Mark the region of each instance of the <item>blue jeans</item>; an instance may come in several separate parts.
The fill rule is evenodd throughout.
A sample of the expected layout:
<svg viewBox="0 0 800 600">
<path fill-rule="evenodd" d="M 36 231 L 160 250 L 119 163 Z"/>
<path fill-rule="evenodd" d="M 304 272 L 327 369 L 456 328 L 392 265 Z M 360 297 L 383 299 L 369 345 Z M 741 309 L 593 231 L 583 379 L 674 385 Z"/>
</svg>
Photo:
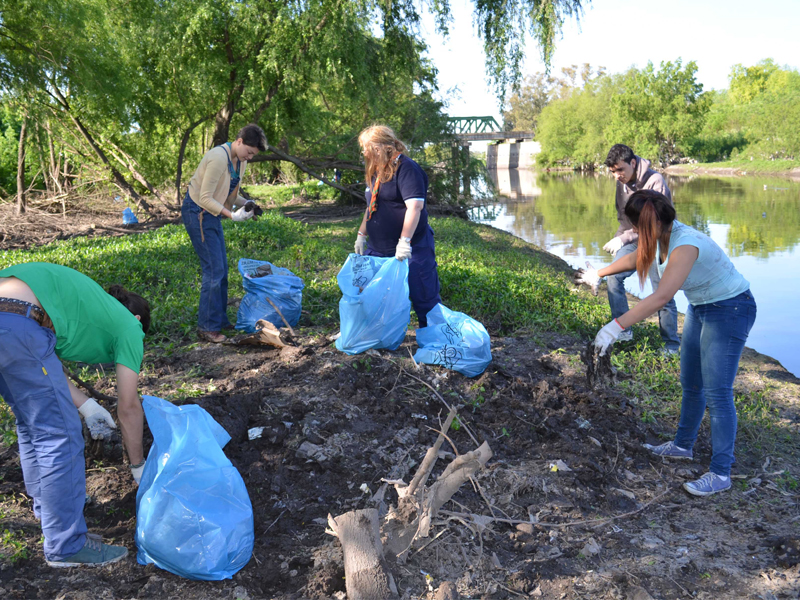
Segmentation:
<svg viewBox="0 0 800 600">
<path fill-rule="evenodd" d="M 418 319 L 420 328 L 427 326 L 427 313 L 441 301 L 440 292 L 440 284 L 435 257 L 435 247 L 429 247 L 412 247 L 412 255 L 409 261 L 409 296 Z M 385 257 L 386 256 L 368 247 L 364 254 L 368 255 Z"/>
<path fill-rule="evenodd" d="M 689 305 L 684 322 L 681 350 L 681 384 L 683 392 L 680 421 L 674 442 L 678 447 L 690 449 L 694 445 L 707 403 L 710 415 L 712 450 L 711 471 L 718 475 L 728 476 L 734 460 L 734 448 L 737 426 L 737 418 L 733 395 L 733 384 L 738 368 L 738 363 L 750 330 L 755 320 L 757 309 L 752 293 L 748 290 L 731 299 L 695 306 Z"/>
<path fill-rule="evenodd" d="M 629 310 L 628 302 L 624 283 L 627 278 L 636 274 L 636 270 L 632 270 L 607 277 L 608 298 L 613 320 L 619 317 Z M 658 313 L 660 334 L 667 349 L 677 351 L 680 346 L 680 339 L 678 333 L 677 307 L 673 297 Z M 622 247 L 615 256 L 615 260 L 629 254 L 637 252 L 638 242 L 632 242 Z M 660 281 L 656 265 L 652 264 L 649 275 L 654 293 Z"/>
<path fill-rule="evenodd" d="M 25 316 L 0 312 L 0 393 L 16 417 L 20 460 L 27 493 L 33 500 L 34 515 L 41 521 L 44 538 L 44 554 L 48 560 L 61 560 L 77 552 L 84 546 L 87 529 L 83 514 L 85 498 L 85 481 L 84 442 L 79 412 L 74 405 L 61 363 L 54 353 L 56 338 L 54 333 Z"/>
<path fill-rule="evenodd" d="M 187 191 L 184 199 L 181 211 L 183 222 L 196 253 L 200 260 L 202 275 L 198 313 L 198 330 L 216 332 L 232 326 L 227 316 L 228 284 L 228 265 L 223 232 L 220 218 L 205 211 L 191 199 Z"/>
</svg>

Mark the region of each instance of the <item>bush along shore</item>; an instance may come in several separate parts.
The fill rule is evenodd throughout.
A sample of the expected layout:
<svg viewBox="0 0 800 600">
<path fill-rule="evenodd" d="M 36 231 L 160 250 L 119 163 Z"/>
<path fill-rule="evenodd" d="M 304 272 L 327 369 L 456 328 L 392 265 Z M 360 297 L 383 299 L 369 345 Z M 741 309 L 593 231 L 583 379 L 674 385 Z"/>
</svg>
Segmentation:
<svg viewBox="0 0 800 600">
<path fill-rule="evenodd" d="M 692 462 L 676 464 L 653 458 L 641 445 L 671 439 L 680 409 L 679 359 L 660 355 L 658 329 L 652 322 L 634 328 L 634 341 L 613 347 L 617 380 L 591 389 L 579 353 L 610 317 L 606 301 L 574 287 L 567 263 L 506 233 L 454 218 L 432 218 L 444 303 L 483 322 L 491 335 L 494 359 L 484 374 L 472 380 L 440 367 L 416 366 L 408 355 L 415 350 L 414 321 L 401 348 L 347 357 L 329 341 L 339 328 L 337 273 L 352 247 L 361 210 L 301 200 L 275 203 L 257 222 L 224 223 L 230 270 L 231 320 L 242 288 L 236 265 L 239 258 L 265 259 L 302 277 L 306 285 L 296 345 L 279 348 L 199 343 L 194 333 L 201 272 L 183 226 L 175 223 L 133 235 L 78 237 L 32 248 L 0 252 L 0 268 L 22 261 L 49 261 L 76 268 L 106 287 L 117 282 L 151 299 L 153 323 L 147 344 L 139 391 L 178 403 L 198 403 L 232 434 L 225 451 L 245 480 L 254 509 L 256 539 L 253 560 L 230 581 L 196 583 L 135 562 L 135 490 L 118 443 L 90 443 L 86 449 L 89 530 L 130 547 L 130 558 L 105 570 L 45 571 L 40 532 L 22 481 L 11 413 L 0 403 L 0 515 L 0 596 L 11 599 L 67 595 L 71 598 L 344 598 L 345 572 L 340 541 L 325 533 L 328 516 L 373 506 L 384 479 L 409 481 L 438 435 L 450 407 L 456 409 L 431 482 L 453 458 L 487 442 L 494 456 L 442 508 L 427 537 L 413 546 L 403 565 L 387 560 L 402 597 L 428 598 L 448 581 L 465 597 L 507 598 L 520 597 L 667 598 L 689 594 L 701 598 L 790 597 L 799 587 L 800 384 L 775 361 L 747 350 L 735 385 L 739 424 L 733 489 L 710 499 L 689 498 L 679 485 L 706 472 L 710 454 L 708 423 L 704 422 Z M 107 365 L 65 365 L 101 393 L 115 394 L 113 370 Z M 267 207 L 268 188 L 251 191 Z M 390 486 L 384 502 L 395 506 L 398 498 Z M 263 427 L 259 438 L 249 440 L 247 430 Z"/>
</svg>

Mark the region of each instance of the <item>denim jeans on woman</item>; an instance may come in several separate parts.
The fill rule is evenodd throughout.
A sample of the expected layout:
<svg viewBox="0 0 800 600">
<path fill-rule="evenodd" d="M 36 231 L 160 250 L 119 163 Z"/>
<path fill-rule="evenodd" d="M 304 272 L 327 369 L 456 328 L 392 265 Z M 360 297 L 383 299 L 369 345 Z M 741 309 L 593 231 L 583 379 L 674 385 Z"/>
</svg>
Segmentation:
<svg viewBox="0 0 800 600">
<path fill-rule="evenodd" d="M 629 308 L 625 287 L 625 280 L 629 277 L 636 274 L 636 270 L 632 270 L 607 277 L 608 298 L 613 320 L 623 315 Z M 676 302 L 673 297 L 658 313 L 659 327 L 662 339 L 667 349 L 677 351 L 680 345 L 680 339 L 677 332 L 678 326 Z M 637 252 L 638 242 L 633 242 L 622 247 L 615 256 L 615 260 L 629 254 Z M 658 287 L 660 280 L 655 263 L 651 268 L 649 275 L 654 293 Z"/>
<path fill-rule="evenodd" d="M 0 312 L 0 394 L 11 408 L 16 419 L 20 461 L 27 493 L 33 500 L 33 512 L 40 521 L 45 539 L 43 549 L 47 560 L 62 560 L 81 550 L 85 543 L 87 529 L 83 514 L 85 495 L 84 441 L 79 413 L 73 402 L 61 362 L 55 354 L 56 335 L 26 316 Z"/>
<path fill-rule="evenodd" d="M 227 316 L 228 284 L 228 266 L 221 218 L 205 211 L 191 199 L 187 191 L 184 199 L 181 212 L 183 222 L 196 253 L 200 260 L 202 275 L 198 313 L 198 330 L 216 332 L 231 326 Z"/>
<path fill-rule="evenodd" d="M 718 475 L 728 476 L 734 459 L 734 448 L 737 426 L 737 417 L 733 397 L 733 384 L 738 368 L 739 360 L 749 333 L 756 318 L 756 304 L 752 293 L 748 290 L 731 299 L 695 306 L 689 305 L 684 322 L 681 350 L 681 383 L 683 391 L 680 421 L 674 443 L 681 448 L 692 449 L 707 405 L 710 413 L 712 452 L 710 471 Z"/>
</svg>

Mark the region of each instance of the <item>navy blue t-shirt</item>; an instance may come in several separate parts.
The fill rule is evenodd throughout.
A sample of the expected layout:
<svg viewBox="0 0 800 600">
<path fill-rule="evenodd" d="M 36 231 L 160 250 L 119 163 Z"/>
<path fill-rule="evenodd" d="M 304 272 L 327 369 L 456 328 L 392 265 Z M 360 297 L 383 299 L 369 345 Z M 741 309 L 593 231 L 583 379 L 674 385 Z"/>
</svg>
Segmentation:
<svg viewBox="0 0 800 600">
<path fill-rule="evenodd" d="M 416 162 L 404 155 L 400 155 L 398 166 L 393 178 L 387 182 L 381 182 L 378 193 L 377 209 L 367 222 L 368 247 L 381 255 L 394 255 L 402 230 L 406 212 L 405 200 L 420 198 L 425 201 L 416 230 L 411 240 L 411 247 L 427 247 L 432 245 L 432 232 L 428 224 L 427 201 L 428 177 Z M 371 199 L 371 193 L 368 188 L 365 194 L 367 205 Z"/>
</svg>

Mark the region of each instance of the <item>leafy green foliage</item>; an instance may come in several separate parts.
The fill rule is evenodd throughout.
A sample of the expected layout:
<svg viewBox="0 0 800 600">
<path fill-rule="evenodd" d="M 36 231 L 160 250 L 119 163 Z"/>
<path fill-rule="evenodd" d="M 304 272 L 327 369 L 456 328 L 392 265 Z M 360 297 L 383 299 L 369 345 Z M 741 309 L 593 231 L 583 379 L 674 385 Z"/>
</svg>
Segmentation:
<svg viewBox="0 0 800 600">
<path fill-rule="evenodd" d="M 670 62 L 662 63 L 658 72 L 650 62 L 643 70 L 634 68 L 623 74 L 608 76 L 601 69 L 596 77 L 584 76 L 581 85 L 567 84 L 564 91 L 543 109 L 539 119 L 542 153 L 539 159 L 544 165 L 564 165 L 576 168 L 590 168 L 603 163 L 608 150 L 614 143 L 624 143 L 630 146 L 640 155 L 656 162 L 669 163 L 684 154 L 690 142 L 702 128 L 710 102 L 702 92 L 702 85 L 695 81 L 696 63 L 690 62 L 683 66 L 679 59 L 674 63 Z"/>
</svg>

